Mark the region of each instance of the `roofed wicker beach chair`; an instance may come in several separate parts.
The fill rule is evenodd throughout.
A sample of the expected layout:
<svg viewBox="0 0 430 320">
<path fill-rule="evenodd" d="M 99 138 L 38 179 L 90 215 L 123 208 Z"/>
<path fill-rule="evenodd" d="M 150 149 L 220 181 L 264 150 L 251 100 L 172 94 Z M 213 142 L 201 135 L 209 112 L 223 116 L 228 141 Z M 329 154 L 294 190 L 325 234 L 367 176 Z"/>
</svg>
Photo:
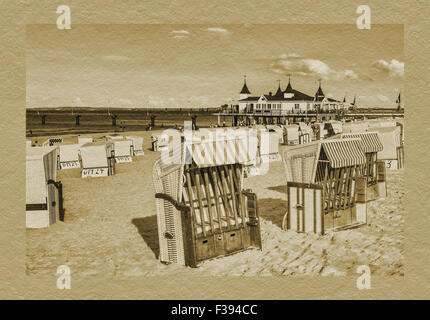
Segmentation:
<svg viewBox="0 0 430 320">
<path fill-rule="evenodd" d="M 370 132 L 377 132 L 380 140 L 383 146 L 383 150 L 378 152 L 378 159 L 384 161 L 387 169 L 390 170 L 395 170 L 404 168 L 404 147 L 402 139 L 401 128 L 400 126 L 395 126 L 387 127 L 380 126 L 378 127 L 369 127 L 368 130 Z"/>
<path fill-rule="evenodd" d="M 366 201 L 370 201 L 379 198 L 383 198 L 387 196 L 386 179 L 386 170 L 384 161 L 378 160 L 377 153 L 383 150 L 383 146 L 376 132 L 362 132 L 360 133 L 343 133 L 341 136 L 342 139 L 355 138 L 361 139 L 362 145 L 362 149 L 366 157 L 366 163 L 360 168 L 362 176 L 366 177 L 367 183 Z"/>
<path fill-rule="evenodd" d="M 291 145 L 292 145 L 300 144 L 300 137 L 299 126 L 298 126 L 294 124 L 292 125 L 284 125 L 283 128 L 284 144 Z"/>
<path fill-rule="evenodd" d="M 162 157 L 156 160 L 153 169 L 153 177 L 156 194 L 157 215 L 160 249 L 160 261 L 167 263 L 176 263 L 192 267 L 196 267 L 204 260 L 231 254 L 251 248 L 261 248 L 260 228 L 256 195 L 249 190 L 243 190 L 243 162 L 228 155 L 230 148 L 238 148 L 239 139 L 235 139 L 186 143 L 182 143 L 181 147 L 176 149 L 174 160 L 172 164 L 166 164 Z M 209 154 L 214 155 L 211 161 L 206 161 Z"/>
<path fill-rule="evenodd" d="M 26 228 L 44 228 L 56 223 L 57 220 L 64 221 L 64 217 L 62 185 L 61 181 L 57 181 L 57 157 L 58 147 L 52 146 L 44 147 L 26 147 Z"/>
<path fill-rule="evenodd" d="M 325 122 L 324 127 L 325 130 L 327 130 L 327 137 L 333 136 L 338 134 L 342 133 L 343 129 L 342 122 L 334 120 L 330 120 L 330 121 Z"/>
<path fill-rule="evenodd" d="M 299 129 L 299 144 L 302 144 L 311 142 L 313 137 L 313 133 L 312 128 L 305 123 L 304 122 L 300 122 L 298 123 Z"/>
<path fill-rule="evenodd" d="M 288 201 L 288 209 L 283 221 L 283 229 L 290 229 L 299 232 L 312 232 L 322 234 L 329 230 L 340 230 L 365 224 L 367 220 L 366 193 L 366 178 L 361 175 L 360 169 L 366 162 L 360 139 L 328 139 L 330 140 L 319 141 L 289 148 L 283 151 L 283 159 L 286 172 Z"/>
</svg>

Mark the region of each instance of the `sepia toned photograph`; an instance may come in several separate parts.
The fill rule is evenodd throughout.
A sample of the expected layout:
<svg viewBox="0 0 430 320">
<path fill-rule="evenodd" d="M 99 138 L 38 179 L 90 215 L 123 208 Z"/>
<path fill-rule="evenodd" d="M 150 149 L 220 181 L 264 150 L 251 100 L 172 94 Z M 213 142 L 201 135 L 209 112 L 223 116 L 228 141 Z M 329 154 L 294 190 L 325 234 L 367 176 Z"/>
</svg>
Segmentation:
<svg viewBox="0 0 430 320">
<path fill-rule="evenodd" d="M 191 24 L 77 25 L 63 33 L 53 25 L 35 25 L 26 26 L 26 220 L 26 275 L 56 274 L 58 266 L 65 266 L 81 276 L 138 277 L 164 276 L 263 277 L 327 276 L 336 277 L 357 275 L 357 267 L 364 266 L 374 275 L 401 279 L 405 276 L 404 255 L 405 192 L 404 51 L 403 25 L 373 25 L 371 29 L 360 33 L 355 25 L 234 24 L 216 25 Z"/>
</svg>

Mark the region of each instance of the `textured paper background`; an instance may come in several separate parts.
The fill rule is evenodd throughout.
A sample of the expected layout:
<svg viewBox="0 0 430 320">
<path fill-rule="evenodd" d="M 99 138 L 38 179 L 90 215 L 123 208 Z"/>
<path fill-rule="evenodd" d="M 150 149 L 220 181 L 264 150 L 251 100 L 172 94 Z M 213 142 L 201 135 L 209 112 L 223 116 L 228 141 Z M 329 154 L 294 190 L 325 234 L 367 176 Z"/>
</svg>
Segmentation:
<svg viewBox="0 0 430 320">
<path fill-rule="evenodd" d="M 426 298 L 430 296 L 430 273 L 428 269 L 430 257 L 429 184 L 427 133 L 429 127 L 430 113 L 427 109 L 429 80 L 429 1 L 367 1 L 363 3 L 355 1 L 239 1 L 171 1 L 104 1 L 1 1 L 0 19 L 1 23 L 0 43 L 1 47 L 0 99 L 2 115 L 1 127 L 3 156 L 1 166 L 1 211 L 0 298 L 53 299 L 105 299 L 110 298 L 123 299 L 312 299 L 338 298 L 343 299 Z M 328 24 L 355 24 L 357 5 L 368 4 L 372 10 L 372 24 L 404 24 L 405 87 L 403 96 L 406 112 L 406 228 L 406 262 L 404 280 L 372 277 L 372 290 L 359 291 L 356 287 L 356 277 L 216 278 L 124 278 L 80 277 L 72 273 L 72 290 L 59 291 L 56 287 L 56 274 L 49 277 L 25 276 L 25 53 L 25 29 L 27 24 L 51 24 L 55 28 L 57 5 L 66 4 L 72 8 L 72 24 L 212 23 L 217 24 L 245 23 Z"/>
</svg>

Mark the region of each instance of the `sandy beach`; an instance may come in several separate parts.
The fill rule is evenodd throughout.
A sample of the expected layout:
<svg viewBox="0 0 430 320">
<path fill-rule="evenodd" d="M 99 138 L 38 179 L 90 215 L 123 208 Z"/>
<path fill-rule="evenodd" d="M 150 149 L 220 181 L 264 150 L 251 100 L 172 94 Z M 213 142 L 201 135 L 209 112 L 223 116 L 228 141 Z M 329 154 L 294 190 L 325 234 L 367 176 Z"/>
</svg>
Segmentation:
<svg viewBox="0 0 430 320">
<path fill-rule="evenodd" d="M 144 136 L 144 156 L 134 157 L 132 163 L 117 164 L 115 176 L 81 179 L 79 169 L 60 170 L 56 179 L 62 181 L 64 190 L 65 221 L 57 223 L 46 229 L 26 229 L 27 257 L 26 274 L 55 274 L 58 266 L 64 264 L 70 267 L 73 273 L 83 275 L 132 276 L 147 276 L 165 274 L 210 275 L 219 276 L 285 276 L 304 275 L 339 276 L 356 274 L 356 266 L 364 264 L 369 265 L 373 275 L 390 276 L 404 276 L 404 223 L 405 215 L 404 200 L 405 192 L 404 169 L 387 172 L 388 198 L 368 202 L 368 225 L 359 228 L 330 233 L 323 236 L 281 230 L 282 219 L 287 207 L 286 181 L 282 162 L 272 162 L 266 175 L 245 179 L 245 188 L 250 188 L 258 195 L 263 251 L 251 250 L 204 262 L 196 269 L 174 265 L 164 265 L 158 261 L 158 242 L 156 212 L 152 179 L 152 164 L 161 153 L 150 151 L 152 131 L 127 132 L 127 135 Z M 73 142 L 77 136 L 63 136 L 65 142 Z M 31 138 L 41 144 L 46 138 Z M 99 138 L 106 134 L 97 134 Z"/>
</svg>

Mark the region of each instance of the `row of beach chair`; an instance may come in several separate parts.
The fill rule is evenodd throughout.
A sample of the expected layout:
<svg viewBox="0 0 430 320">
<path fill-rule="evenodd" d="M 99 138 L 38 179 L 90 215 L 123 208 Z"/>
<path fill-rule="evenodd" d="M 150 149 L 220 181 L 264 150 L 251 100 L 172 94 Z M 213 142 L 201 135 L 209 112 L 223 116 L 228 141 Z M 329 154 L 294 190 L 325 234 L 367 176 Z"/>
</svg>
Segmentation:
<svg viewBox="0 0 430 320">
<path fill-rule="evenodd" d="M 221 158 L 225 161 L 201 162 L 205 155 L 217 153 L 216 146 L 221 146 L 224 153 L 229 137 L 224 137 L 225 141 L 198 139 L 182 143 L 175 163 L 165 164 L 161 158 L 156 161 L 153 169 L 160 249 L 160 260 L 165 263 L 175 263 L 195 267 L 205 260 L 230 254 L 252 248 L 261 249 L 260 223 L 256 193 L 243 188 L 243 180 L 248 168 L 256 163 L 255 159 Z M 367 223 L 367 201 L 387 196 L 386 181 L 386 164 L 378 157 L 385 149 L 384 141 L 378 130 L 351 132 L 342 133 L 342 126 L 335 125 L 331 138 L 305 142 L 283 148 L 279 152 L 284 163 L 288 204 L 281 228 L 298 232 L 311 232 L 320 234 L 357 227 Z M 283 134 L 271 126 L 258 128 L 273 133 L 278 144 L 285 142 Z M 259 153 L 251 154 L 257 158 Z"/>
<path fill-rule="evenodd" d="M 90 176 L 95 177 L 108 176 L 115 173 L 115 163 L 131 162 L 132 156 L 138 156 L 143 155 L 143 138 L 131 136 L 124 138 L 120 136 L 107 136 L 104 140 L 94 142 L 92 137 L 78 137 L 76 144 L 64 144 L 62 138 L 49 138 L 39 146 L 32 146 L 31 140 L 26 142 L 26 228 L 42 228 L 50 226 L 59 220 L 64 222 L 63 193 L 62 182 L 57 180 L 57 170 L 81 168 L 81 177 L 85 178 Z"/>
</svg>

